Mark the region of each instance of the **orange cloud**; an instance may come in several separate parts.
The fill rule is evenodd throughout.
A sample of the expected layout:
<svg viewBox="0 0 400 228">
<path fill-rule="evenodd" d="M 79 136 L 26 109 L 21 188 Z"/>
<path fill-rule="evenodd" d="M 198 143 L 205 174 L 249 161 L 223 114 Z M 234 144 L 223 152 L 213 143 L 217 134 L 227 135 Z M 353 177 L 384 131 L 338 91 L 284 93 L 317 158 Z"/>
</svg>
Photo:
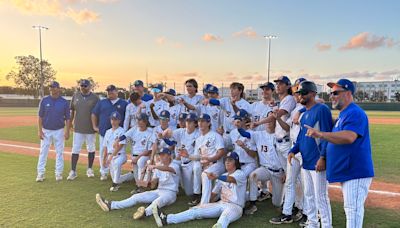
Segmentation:
<svg viewBox="0 0 400 228">
<path fill-rule="evenodd" d="M 248 27 L 240 31 L 234 33 L 233 36 L 236 37 L 242 37 L 240 36 L 251 38 L 257 38 L 258 35 L 255 30 L 251 27 Z"/>
<path fill-rule="evenodd" d="M 350 39 L 347 44 L 346 44 L 338 49 L 341 50 L 345 50 L 362 49 L 360 48 L 371 50 L 379 47 L 383 47 L 386 46 L 390 48 L 397 44 L 392 38 L 388 38 L 383 36 L 371 35 L 370 33 L 366 32 L 362 32 L 350 38 Z"/>
<path fill-rule="evenodd" d="M 207 33 L 205 34 L 204 34 L 202 38 L 204 40 L 202 41 L 209 42 L 221 42 L 223 41 L 222 38 L 212 34 L 208 33 Z"/>
<path fill-rule="evenodd" d="M 323 51 L 327 51 L 331 49 L 331 45 L 329 44 L 325 44 L 317 43 L 316 46 L 315 46 L 317 50 L 321 52 Z"/>
<path fill-rule="evenodd" d="M 99 20 L 99 14 L 96 13 L 96 12 L 85 9 L 78 11 L 74 10 L 70 8 L 66 13 L 66 15 L 67 15 L 77 23 L 80 24 L 89 23 L 94 22 Z"/>
<path fill-rule="evenodd" d="M 158 37 L 155 42 L 160 45 L 164 45 L 166 42 L 166 38 L 164 37 Z"/>
</svg>

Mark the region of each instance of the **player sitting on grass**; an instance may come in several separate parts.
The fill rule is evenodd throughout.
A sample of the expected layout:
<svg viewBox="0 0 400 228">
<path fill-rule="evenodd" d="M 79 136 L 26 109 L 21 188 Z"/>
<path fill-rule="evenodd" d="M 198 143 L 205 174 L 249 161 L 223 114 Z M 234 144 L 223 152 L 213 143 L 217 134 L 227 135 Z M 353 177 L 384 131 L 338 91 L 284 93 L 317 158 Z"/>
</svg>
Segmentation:
<svg viewBox="0 0 400 228">
<path fill-rule="evenodd" d="M 103 211 L 107 211 L 132 207 L 140 203 L 152 203 L 147 208 L 143 207 L 139 207 L 133 215 L 133 219 L 139 219 L 143 217 L 152 215 L 152 207 L 163 207 L 171 204 L 175 202 L 178 190 L 179 181 L 178 170 L 179 168 L 176 164 L 172 162 L 172 151 L 164 147 L 159 153 L 161 164 L 153 165 L 148 165 L 147 168 L 154 171 L 153 177 L 151 183 L 152 188 L 158 185 L 157 189 L 136 194 L 122 201 L 109 201 L 102 198 L 100 194 L 96 194 L 96 201 Z"/>
<path fill-rule="evenodd" d="M 212 179 L 217 179 L 217 183 L 212 192 L 213 203 L 202 204 L 198 206 L 193 207 L 190 209 L 177 214 L 169 214 L 167 215 L 160 211 L 159 207 L 153 207 L 153 215 L 158 227 L 161 227 L 168 224 L 177 224 L 196 219 L 211 218 L 219 218 L 217 222 L 212 228 L 223 227 L 228 227 L 229 224 L 239 219 L 242 215 L 243 209 L 245 202 L 246 187 L 247 183 L 245 174 L 240 169 L 239 155 L 234 152 L 228 154 L 225 160 L 225 167 L 227 172 L 218 177 L 212 174 Z M 220 195 L 220 201 L 214 202 L 218 195 Z"/>
</svg>

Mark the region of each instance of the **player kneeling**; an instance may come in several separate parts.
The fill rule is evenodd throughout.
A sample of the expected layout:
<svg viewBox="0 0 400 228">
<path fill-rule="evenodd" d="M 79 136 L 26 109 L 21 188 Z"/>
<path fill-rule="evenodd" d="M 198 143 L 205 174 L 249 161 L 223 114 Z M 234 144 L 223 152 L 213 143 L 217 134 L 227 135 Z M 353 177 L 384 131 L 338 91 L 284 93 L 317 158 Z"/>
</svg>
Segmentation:
<svg viewBox="0 0 400 228">
<path fill-rule="evenodd" d="M 103 210 L 107 212 L 111 210 L 114 210 L 132 207 L 137 204 L 142 203 L 152 203 L 147 208 L 143 207 L 139 207 L 137 211 L 133 215 L 133 219 L 139 219 L 145 216 L 151 216 L 153 207 L 163 207 L 171 204 L 175 202 L 178 190 L 179 178 L 178 172 L 180 168 L 174 163 L 172 163 L 172 153 L 168 148 L 163 148 L 159 153 L 161 164 L 157 165 L 150 165 L 147 167 L 155 172 L 151 184 L 153 188 L 158 184 L 158 188 L 155 190 L 144 192 L 132 195 L 130 198 L 120 201 L 109 201 L 102 198 L 100 194 L 96 194 L 96 201 Z"/>
<path fill-rule="evenodd" d="M 243 209 L 245 202 L 246 187 L 247 183 L 245 174 L 240 169 L 239 157 L 237 153 L 232 152 L 225 158 L 225 167 L 227 172 L 218 177 L 212 174 L 213 179 L 218 179 L 217 183 L 212 192 L 212 199 L 216 199 L 219 195 L 221 200 L 217 202 L 204 204 L 193 207 L 190 209 L 177 214 L 169 214 L 167 215 L 160 211 L 159 207 L 153 207 L 153 215 L 158 227 L 161 227 L 168 224 L 176 224 L 196 219 L 211 218 L 219 218 L 217 222 L 212 228 L 223 227 L 228 227 L 229 224 L 239 219 L 242 215 Z"/>
</svg>

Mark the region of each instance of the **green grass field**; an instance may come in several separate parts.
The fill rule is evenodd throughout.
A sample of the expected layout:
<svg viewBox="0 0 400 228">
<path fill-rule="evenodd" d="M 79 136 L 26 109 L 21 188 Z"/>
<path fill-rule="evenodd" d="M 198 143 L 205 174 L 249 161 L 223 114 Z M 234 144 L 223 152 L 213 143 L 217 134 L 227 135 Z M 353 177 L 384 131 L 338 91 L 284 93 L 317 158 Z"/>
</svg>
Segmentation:
<svg viewBox="0 0 400 228">
<path fill-rule="evenodd" d="M 78 177 L 74 182 L 64 181 L 57 183 L 54 178 L 54 160 L 48 159 L 46 180 L 42 183 L 35 183 L 37 158 L 29 156 L 0 152 L 0 158 L 1 162 L 0 171 L 3 175 L 2 185 L 0 191 L 2 198 L 0 210 L 0 227 L 128 227 L 156 227 L 152 217 L 137 221 L 131 219 L 132 214 L 140 205 L 127 209 L 107 213 L 102 211 L 95 202 L 95 194 L 100 193 L 108 199 L 119 200 L 130 196 L 129 191 L 133 189 L 132 184 L 124 184 L 118 192 L 109 193 L 108 189 L 112 182 L 101 182 L 98 178 L 88 179 L 84 174 L 86 167 L 78 165 Z M 252 216 L 245 216 L 229 227 L 275 227 L 266 222 L 272 217 L 278 215 L 278 211 L 272 207 L 270 201 L 258 204 L 259 210 Z M 381 209 L 367 208 L 365 214 L 364 227 L 398 227 L 400 213 L 398 212 Z M 342 203 L 332 202 L 333 227 L 345 227 L 345 218 Z M 164 209 L 168 213 L 176 213 L 187 209 L 188 197 L 180 194 L 176 203 Z M 205 219 L 168 227 L 211 227 L 217 219 Z M 298 224 L 275 226 L 278 227 L 298 227 Z M 66 168 L 70 166 L 67 162 Z"/>
<path fill-rule="evenodd" d="M 28 108 L 10 107 L 0 107 L 0 117 L 3 116 L 28 116 L 37 115 L 38 109 L 36 108 Z"/>
</svg>

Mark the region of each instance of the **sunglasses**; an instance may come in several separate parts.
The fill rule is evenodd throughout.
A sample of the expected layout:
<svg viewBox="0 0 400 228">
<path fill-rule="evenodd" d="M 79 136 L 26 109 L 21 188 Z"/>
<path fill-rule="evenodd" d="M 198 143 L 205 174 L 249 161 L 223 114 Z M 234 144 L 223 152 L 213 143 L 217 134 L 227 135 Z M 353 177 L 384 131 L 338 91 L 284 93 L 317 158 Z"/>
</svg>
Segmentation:
<svg viewBox="0 0 400 228">
<path fill-rule="evenodd" d="M 346 90 L 336 90 L 338 91 L 334 91 L 329 94 L 332 96 L 337 96 L 342 92 L 348 91 Z"/>
</svg>

